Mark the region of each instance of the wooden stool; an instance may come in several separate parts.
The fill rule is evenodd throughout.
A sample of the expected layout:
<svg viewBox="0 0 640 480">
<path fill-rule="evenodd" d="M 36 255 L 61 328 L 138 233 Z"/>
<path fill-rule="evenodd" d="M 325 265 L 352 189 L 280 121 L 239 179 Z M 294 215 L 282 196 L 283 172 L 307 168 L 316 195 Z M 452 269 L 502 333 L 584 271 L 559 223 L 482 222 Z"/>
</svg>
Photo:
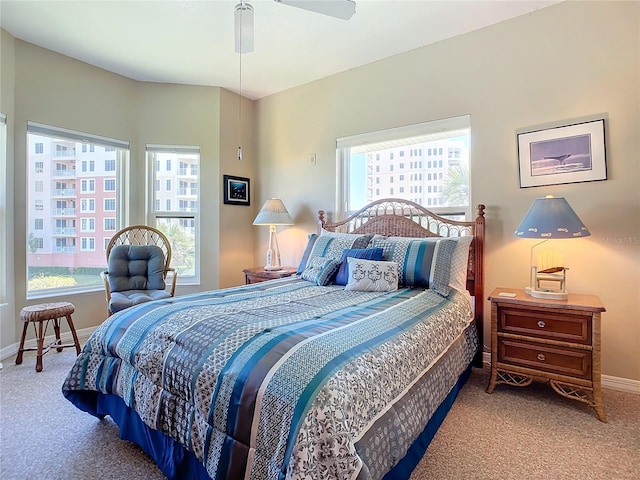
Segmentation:
<svg viewBox="0 0 640 480">
<path fill-rule="evenodd" d="M 59 353 L 63 348 L 75 346 L 77 355 L 80 353 L 80 346 L 71 316 L 75 309 L 74 304 L 67 302 L 57 302 L 34 305 L 25 307 L 20 311 L 20 316 L 24 323 L 20 344 L 15 363 L 21 365 L 24 351 L 37 351 L 36 372 L 42 371 L 42 356 L 49 351 L 50 348 L 55 347 Z M 65 316 L 74 341 L 74 344 L 62 344 L 60 334 L 60 319 Z M 24 348 L 24 345 L 29 322 L 33 322 L 34 333 L 36 334 L 37 348 Z M 56 339 L 56 341 L 49 344 L 45 349 L 44 344 L 47 329 L 50 321 L 52 321 Z M 35 322 L 38 322 L 38 328 L 36 332 Z"/>
</svg>

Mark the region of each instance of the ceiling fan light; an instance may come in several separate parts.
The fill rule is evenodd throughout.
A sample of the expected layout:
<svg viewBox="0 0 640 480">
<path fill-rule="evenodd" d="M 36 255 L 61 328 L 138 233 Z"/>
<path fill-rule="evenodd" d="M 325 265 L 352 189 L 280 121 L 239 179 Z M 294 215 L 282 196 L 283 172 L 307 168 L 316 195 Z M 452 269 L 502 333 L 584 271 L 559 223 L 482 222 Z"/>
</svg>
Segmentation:
<svg viewBox="0 0 640 480">
<path fill-rule="evenodd" d="M 243 2 L 236 5 L 234 10 L 235 28 L 235 53 L 249 53 L 254 51 L 254 43 L 253 39 L 254 35 L 254 24 L 253 7 L 248 3 Z"/>
</svg>

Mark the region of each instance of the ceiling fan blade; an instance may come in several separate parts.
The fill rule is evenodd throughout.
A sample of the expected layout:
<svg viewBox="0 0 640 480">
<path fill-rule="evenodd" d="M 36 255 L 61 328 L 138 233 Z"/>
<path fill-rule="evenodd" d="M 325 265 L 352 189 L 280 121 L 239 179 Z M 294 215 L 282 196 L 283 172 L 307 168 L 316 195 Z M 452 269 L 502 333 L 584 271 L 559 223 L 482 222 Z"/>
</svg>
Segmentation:
<svg viewBox="0 0 640 480">
<path fill-rule="evenodd" d="M 355 13 L 356 2 L 352 0 L 275 0 L 276 2 L 300 8 L 322 14 L 346 20 L 350 19 Z"/>
</svg>

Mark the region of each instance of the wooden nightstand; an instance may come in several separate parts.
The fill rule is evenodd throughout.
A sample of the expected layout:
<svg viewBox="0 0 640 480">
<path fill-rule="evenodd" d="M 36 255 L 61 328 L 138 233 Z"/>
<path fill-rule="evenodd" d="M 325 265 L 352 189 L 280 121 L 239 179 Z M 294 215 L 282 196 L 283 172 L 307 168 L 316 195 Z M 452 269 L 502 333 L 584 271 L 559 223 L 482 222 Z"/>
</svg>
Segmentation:
<svg viewBox="0 0 640 480">
<path fill-rule="evenodd" d="M 279 270 L 272 270 L 268 271 L 263 268 L 265 267 L 251 267 L 243 270 L 245 277 L 245 283 L 250 284 L 291 276 L 297 272 L 297 268 L 291 267 L 284 267 Z"/>
<path fill-rule="evenodd" d="M 518 386 L 527 386 L 536 378 L 547 379 L 554 390 L 564 397 L 582 402 L 593 408 L 601 421 L 606 422 L 601 389 L 600 331 L 601 313 L 606 310 L 597 296 L 573 294 L 565 301 L 538 299 L 525 294 L 523 290 L 497 288 L 488 296 L 491 303 L 491 375 L 487 393 L 492 393 L 496 385 L 501 383 Z M 504 294 L 516 294 L 511 297 Z"/>
</svg>

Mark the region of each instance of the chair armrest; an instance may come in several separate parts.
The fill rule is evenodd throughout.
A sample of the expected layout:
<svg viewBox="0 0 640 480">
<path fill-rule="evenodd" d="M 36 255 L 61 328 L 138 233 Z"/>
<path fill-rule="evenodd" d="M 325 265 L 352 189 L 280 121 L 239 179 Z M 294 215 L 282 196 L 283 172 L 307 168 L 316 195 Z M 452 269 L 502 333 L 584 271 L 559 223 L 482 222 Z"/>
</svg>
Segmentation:
<svg viewBox="0 0 640 480">
<path fill-rule="evenodd" d="M 106 297 L 107 307 L 107 312 L 108 316 L 112 314 L 109 311 L 109 305 L 111 298 L 111 292 L 109 282 L 109 275 L 108 271 L 99 272 L 104 284 Z"/>
<path fill-rule="evenodd" d="M 172 275 L 170 293 L 172 297 L 175 296 L 175 292 L 177 277 L 178 275 L 175 269 L 171 267 L 170 267 L 165 270 L 165 278 L 170 271 Z"/>
</svg>

